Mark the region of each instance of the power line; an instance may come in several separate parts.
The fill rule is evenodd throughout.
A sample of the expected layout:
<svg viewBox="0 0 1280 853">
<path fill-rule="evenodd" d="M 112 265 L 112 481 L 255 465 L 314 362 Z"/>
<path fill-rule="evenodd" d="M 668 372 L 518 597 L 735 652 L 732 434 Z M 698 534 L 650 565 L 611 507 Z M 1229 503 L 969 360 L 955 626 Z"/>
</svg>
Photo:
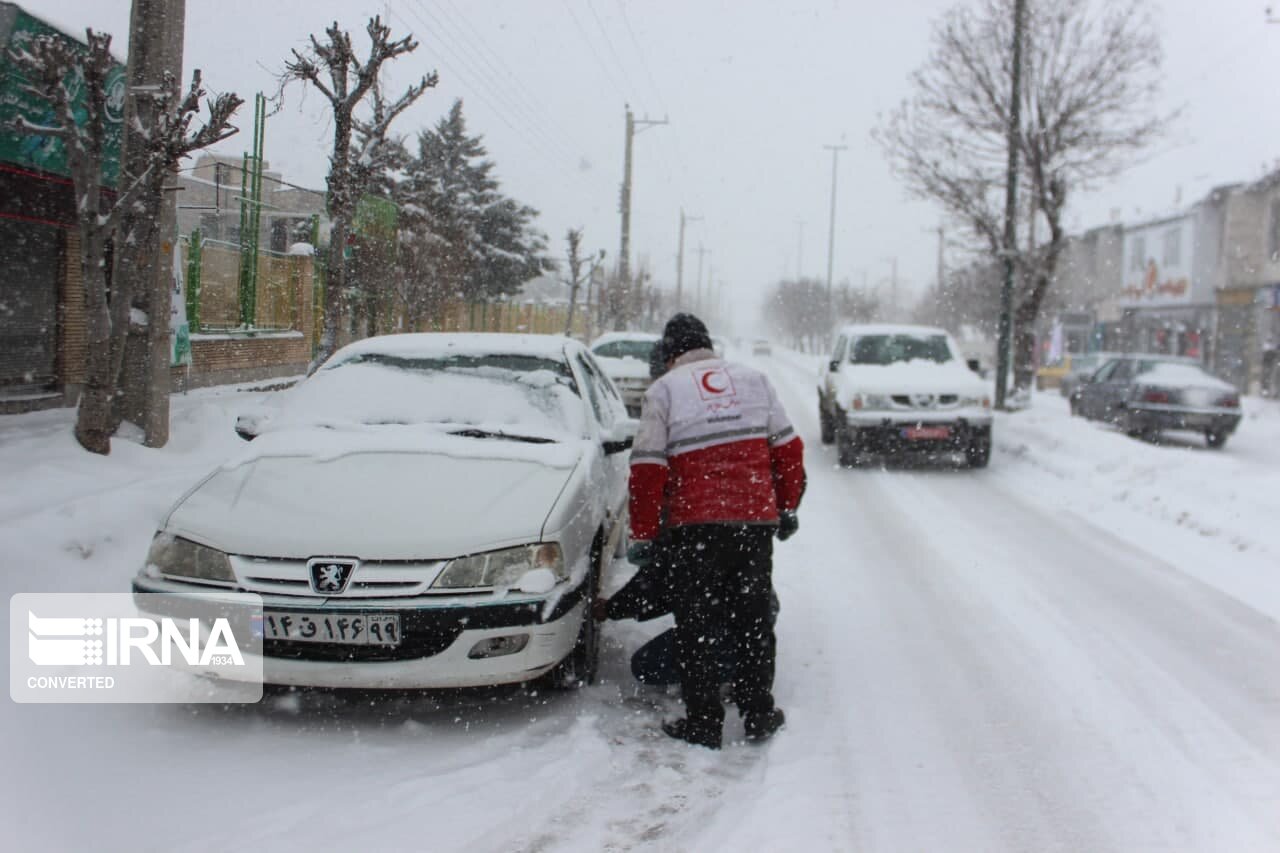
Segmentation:
<svg viewBox="0 0 1280 853">
<path fill-rule="evenodd" d="M 608 65 L 601 57 L 595 46 L 593 41 L 587 34 L 567 0 L 562 0 L 562 4 L 571 19 L 581 38 L 588 48 L 600 68 L 609 79 L 609 83 L 624 102 L 628 100 L 625 90 L 626 86 L 619 86 Z"/>
<path fill-rule="evenodd" d="M 511 128 L 517 130 L 507 119 L 507 113 L 511 113 L 512 117 L 526 125 L 524 132 L 536 135 L 540 129 L 535 117 L 532 123 L 506 97 L 505 89 L 500 86 L 494 87 L 486 80 L 483 72 L 476 69 L 444 38 L 436 39 L 434 33 L 430 38 L 435 44 L 437 51 L 445 50 L 454 61 L 453 73 L 487 103 L 492 107 L 495 101 L 501 101 L 500 117 Z M 557 151 L 554 143 L 540 138 L 536 141 L 548 148 L 540 149 L 544 156 L 551 154 L 553 159 L 566 156 L 563 152 Z M 418 12 L 410 10 L 429 32 L 433 28 Z M 470 83 L 472 76 L 483 84 L 483 92 Z M 465 69 L 466 75 L 458 73 L 458 67 Z M 417 2 L 418 9 L 425 13 L 421 3 Z M 535 144 L 535 139 L 529 138 L 529 144 Z"/>
<path fill-rule="evenodd" d="M 537 102 L 537 98 L 526 89 L 519 77 L 513 74 L 498 55 L 486 44 L 484 38 L 472 28 L 468 20 L 449 1 L 445 0 L 449 6 L 451 14 L 437 8 L 438 17 L 419 2 L 419 7 L 441 30 L 465 43 L 467 47 L 491 73 L 490 82 L 496 83 L 495 91 L 509 97 L 509 101 L 542 136 L 544 140 L 563 156 L 572 157 L 572 144 L 565 138 L 552 135 L 553 124 L 548 127 L 543 121 L 546 111 Z"/>
<path fill-rule="evenodd" d="M 504 109 L 493 102 L 484 89 L 471 82 L 470 74 L 461 74 L 458 67 L 466 64 L 456 59 L 456 55 L 450 47 L 448 53 L 459 65 L 453 66 L 443 60 L 437 51 L 437 58 L 441 59 L 440 64 L 461 82 L 485 105 L 496 114 L 497 118 L 519 137 L 525 141 L 537 154 L 566 175 L 575 179 L 578 177 L 561 160 L 562 156 L 548 151 L 541 142 L 530 133 L 528 128 L 516 128 L 507 114 L 509 110 Z M 411 31 L 414 27 L 395 10 L 389 10 Z M 430 30 L 429 24 L 419 15 L 411 9 L 410 13 L 414 15 L 424 27 Z M 444 48 L 444 42 L 436 41 L 436 48 Z"/>
<path fill-rule="evenodd" d="M 587 6 L 599 30 L 607 48 L 622 76 L 626 88 L 637 101 L 644 112 L 648 112 L 647 105 L 639 99 L 640 92 L 631 82 L 625 66 L 616 50 L 608 33 L 591 0 L 586 0 Z"/>
</svg>

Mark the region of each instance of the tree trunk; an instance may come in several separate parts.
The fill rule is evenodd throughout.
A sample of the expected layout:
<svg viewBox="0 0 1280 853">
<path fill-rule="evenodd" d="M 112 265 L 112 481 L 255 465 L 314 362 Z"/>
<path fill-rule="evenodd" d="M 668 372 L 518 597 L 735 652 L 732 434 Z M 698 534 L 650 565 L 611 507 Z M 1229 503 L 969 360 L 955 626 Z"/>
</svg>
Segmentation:
<svg viewBox="0 0 1280 853">
<path fill-rule="evenodd" d="M 103 240 L 96 232 L 96 224 L 81 228 L 82 251 L 81 266 L 86 302 L 86 319 L 88 336 L 86 380 L 79 404 L 75 433 L 77 440 L 87 451 L 107 455 L 110 451 L 112 404 L 115 392 L 115 378 L 112 372 L 111 347 L 111 320 L 106 298 L 105 266 Z"/>
</svg>

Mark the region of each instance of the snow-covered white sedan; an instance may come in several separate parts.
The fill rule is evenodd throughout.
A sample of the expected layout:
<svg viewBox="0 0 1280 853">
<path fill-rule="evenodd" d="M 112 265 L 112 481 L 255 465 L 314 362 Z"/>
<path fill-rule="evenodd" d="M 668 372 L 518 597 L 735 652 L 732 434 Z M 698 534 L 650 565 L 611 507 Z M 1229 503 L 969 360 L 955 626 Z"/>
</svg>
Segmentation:
<svg viewBox="0 0 1280 853">
<path fill-rule="evenodd" d="M 992 413 L 989 386 L 961 361 L 959 346 L 944 329 L 909 325 L 851 325 L 838 330 L 834 349 L 819 378 L 819 413 L 822 443 L 837 445 L 840 465 L 855 465 L 862 453 L 888 454 L 961 452 L 971 467 L 986 467 L 990 458 Z"/>
<path fill-rule="evenodd" d="M 564 687 L 593 679 L 599 638 L 589 610 L 609 556 L 624 547 L 628 451 L 635 428 L 610 382 L 582 344 L 556 336 L 408 334 L 368 339 L 341 349 L 311 377 L 282 393 L 271 415 L 237 425 L 250 444 L 190 490 L 166 516 L 132 588 L 139 593 L 178 593 L 224 589 L 257 593 L 263 597 L 264 674 L 268 683 L 329 687 L 438 688 L 523 682 L 543 676 Z"/>
<path fill-rule="evenodd" d="M 601 366 L 618 388 L 629 413 L 634 417 L 639 417 L 643 396 L 652 382 L 650 362 L 654 347 L 662 340 L 660 335 L 649 333 L 625 331 L 605 333 L 592 342 L 591 350 Z"/>
</svg>

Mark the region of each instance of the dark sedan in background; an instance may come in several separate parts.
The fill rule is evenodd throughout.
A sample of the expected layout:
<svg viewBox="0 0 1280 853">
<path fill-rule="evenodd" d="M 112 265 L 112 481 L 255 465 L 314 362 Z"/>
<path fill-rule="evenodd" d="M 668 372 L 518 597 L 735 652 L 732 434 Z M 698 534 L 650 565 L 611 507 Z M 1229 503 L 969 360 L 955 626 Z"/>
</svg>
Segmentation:
<svg viewBox="0 0 1280 853">
<path fill-rule="evenodd" d="M 1234 387 L 1210 374 L 1195 360 L 1147 355 L 1129 355 L 1111 358 L 1094 373 L 1080 382 L 1069 398 L 1072 414 L 1116 424 L 1132 436 L 1156 437 L 1165 430 L 1185 430 L 1203 433 L 1209 447 L 1220 448 L 1237 427 L 1241 418 L 1240 395 Z"/>
</svg>

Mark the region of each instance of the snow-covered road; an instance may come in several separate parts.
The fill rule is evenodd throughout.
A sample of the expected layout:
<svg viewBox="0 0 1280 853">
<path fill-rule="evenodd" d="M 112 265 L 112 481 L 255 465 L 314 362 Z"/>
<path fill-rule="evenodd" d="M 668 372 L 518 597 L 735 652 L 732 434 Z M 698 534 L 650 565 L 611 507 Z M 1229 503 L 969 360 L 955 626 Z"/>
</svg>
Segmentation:
<svg viewBox="0 0 1280 853">
<path fill-rule="evenodd" d="M 777 694 L 790 726 L 765 746 L 729 745 L 721 754 L 683 747 L 656 732 L 657 717 L 680 709 L 674 696 L 633 686 L 626 655 L 664 624 L 610 623 L 600 683 L 577 694 L 545 696 L 503 690 L 447 697 L 277 696 L 254 708 L 2 705 L 0 727 L 7 748 L 0 776 L 0 829 L 6 849 L 176 849 L 689 850 L 1280 850 L 1280 583 L 1275 576 L 1276 533 L 1256 528 L 1246 510 L 1224 511 L 1225 493 L 1199 499 L 1212 525 L 1190 525 L 1124 498 L 1114 471 L 1079 466 L 1070 455 L 1085 449 L 1171 460 L 1156 482 L 1193 482 L 1195 466 L 1232 464 L 1232 444 L 1221 458 L 1182 448 L 1150 448 L 1037 409 L 1000 423 L 991 469 L 837 470 L 832 452 L 818 443 L 812 375 L 801 360 L 763 358 L 808 446 L 809 483 L 798 537 L 777 548 L 775 579 L 781 601 Z M 3 592 L 126 588 L 160 512 L 198 472 L 231 451 L 236 399 L 209 395 L 179 408 L 173 449 L 160 454 L 126 446 L 108 460 L 85 460 L 39 418 L 24 433 L 0 432 L 0 459 L 28 478 L 27 492 L 0 495 L 0 549 L 13 560 L 0 576 Z M 1248 462 L 1261 490 L 1272 455 Z M 1244 426 L 1244 459 L 1257 448 Z M 1277 420 L 1266 417 L 1253 428 L 1276 430 Z"/>
</svg>

